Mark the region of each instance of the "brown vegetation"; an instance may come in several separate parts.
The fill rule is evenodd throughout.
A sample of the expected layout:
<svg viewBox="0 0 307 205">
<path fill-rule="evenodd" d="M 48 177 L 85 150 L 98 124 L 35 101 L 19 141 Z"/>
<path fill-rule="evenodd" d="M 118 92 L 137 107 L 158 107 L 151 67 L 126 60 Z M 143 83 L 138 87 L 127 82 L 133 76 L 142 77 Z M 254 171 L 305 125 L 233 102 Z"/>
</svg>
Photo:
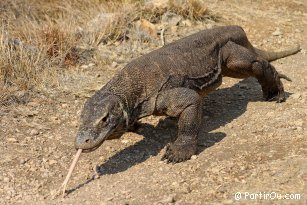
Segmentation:
<svg viewBox="0 0 307 205">
<path fill-rule="evenodd" d="M 188 18 L 192 20 L 198 20 L 204 18 L 207 12 L 205 7 L 195 0 L 186 1 L 182 4 L 178 1 L 167 1 L 167 5 L 160 7 L 146 6 L 144 1 L 130 0 L 105 1 L 91 0 L 56 1 L 46 0 L 41 1 L 35 0 L 4 0 L 0 2 L 0 16 L 2 20 L 0 24 L 0 80 L 1 94 L 0 101 L 4 101 L 12 92 L 12 90 L 27 90 L 46 85 L 53 86 L 58 79 L 50 79 L 57 76 L 63 69 L 81 64 L 84 52 L 90 52 L 90 58 L 94 55 L 92 51 L 99 44 L 113 43 L 117 41 L 127 40 L 130 29 L 133 27 L 133 22 L 142 19 L 146 19 L 151 22 L 155 23 L 160 21 L 163 14 L 168 11 L 180 15 L 184 18 Z M 99 22 L 99 15 L 106 15 L 101 17 L 108 21 L 103 25 L 97 23 L 97 16 Z M 85 49 L 79 49 L 82 44 Z"/>
</svg>

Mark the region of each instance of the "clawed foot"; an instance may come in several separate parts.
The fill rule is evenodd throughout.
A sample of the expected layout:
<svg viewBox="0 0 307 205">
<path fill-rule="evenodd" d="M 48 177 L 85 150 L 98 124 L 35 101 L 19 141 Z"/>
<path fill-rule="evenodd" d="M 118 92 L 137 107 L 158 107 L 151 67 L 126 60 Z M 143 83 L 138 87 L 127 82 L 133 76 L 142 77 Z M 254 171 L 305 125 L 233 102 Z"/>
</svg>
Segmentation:
<svg viewBox="0 0 307 205">
<path fill-rule="evenodd" d="M 283 85 L 280 79 L 287 79 L 285 80 L 291 81 L 291 79 L 285 75 L 279 73 L 277 74 L 276 74 L 274 79 L 262 87 L 264 99 L 267 101 L 275 101 L 278 103 L 284 102 L 286 98 L 285 95 Z"/>
<path fill-rule="evenodd" d="M 268 86 L 268 85 L 262 87 L 264 100 L 269 101 L 276 101 L 278 103 L 284 102 L 285 100 L 285 95 L 282 83 L 281 83 L 278 78 L 278 81 L 274 83 L 270 83 L 272 84 Z"/>
<path fill-rule="evenodd" d="M 166 146 L 166 150 L 164 155 L 162 158 L 162 160 L 167 160 L 167 163 L 178 163 L 190 159 L 192 155 L 196 154 L 197 148 L 196 144 L 187 144 L 179 145 L 173 144 L 169 144 Z"/>
<path fill-rule="evenodd" d="M 285 100 L 285 95 L 284 91 L 279 92 L 279 91 L 275 92 L 268 92 L 268 94 L 264 96 L 265 100 L 268 101 L 276 101 L 278 103 L 284 102 Z"/>
</svg>

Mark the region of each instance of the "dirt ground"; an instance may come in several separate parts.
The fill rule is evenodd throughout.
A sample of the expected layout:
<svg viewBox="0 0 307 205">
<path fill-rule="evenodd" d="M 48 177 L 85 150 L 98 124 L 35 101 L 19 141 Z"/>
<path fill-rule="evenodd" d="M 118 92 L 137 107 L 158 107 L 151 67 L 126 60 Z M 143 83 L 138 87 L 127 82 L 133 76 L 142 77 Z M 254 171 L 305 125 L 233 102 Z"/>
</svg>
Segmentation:
<svg viewBox="0 0 307 205">
<path fill-rule="evenodd" d="M 164 146 L 174 138 L 176 133 L 176 123 L 172 120 L 152 116 L 144 119 L 138 133 L 127 133 L 120 139 L 107 141 L 98 149 L 92 153 L 82 154 L 68 186 L 69 193 L 64 199 L 60 197 L 53 199 L 52 196 L 63 181 L 75 153 L 73 142 L 78 126 L 79 115 L 86 98 L 108 81 L 114 73 L 132 58 L 154 49 L 144 45 L 139 45 L 139 51 L 132 56 L 121 61 L 101 68 L 91 67 L 76 71 L 63 76 L 63 89 L 28 93 L 30 102 L 0 108 L 0 204 L 179 204 L 306 204 L 307 184 L 307 83 L 307 2 L 303 0 L 288 1 L 284 0 L 253 1 L 237 0 L 216 0 L 207 2 L 208 8 L 219 17 L 217 21 L 210 20 L 188 26 L 179 26 L 175 33 L 166 31 L 166 41 L 169 42 L 202 29 L 220 25 L 237 24 L 244 28 L 253 44 L 261 48 L 280 50 L 299 43 L 302 49 L 298 54 L 272 62 L 277 69 L 292 78 L 293 82 L 284 81 L 287 98 L 286 102 L 280 104 L 262 101 L 262 95 L 260 87 L 254 79 L 243 80 L 224 78 L 222 86 L 216 91 L 204 98 L 204 107 L 203 124 L 198 143 L 199 153 L 188 161 L 176 164 L 167 164 L 160 160 L 164 150 Z M 106 46 L 101 48 L 101 52 L 110 51 L 121 58 L 120 50 L 126 46 L 123 44 L 115 46 Z M 276 197 L 295 197 L 294 193 L 299 199 L 269 199 Z M 237 201 L 235 197 L 237 192 L 241 192 L 241 199 Z M 260 198 L 259 193 L 267 195 Z M 98 178 L 95 173 L 101 173 Z"/>
</svg>

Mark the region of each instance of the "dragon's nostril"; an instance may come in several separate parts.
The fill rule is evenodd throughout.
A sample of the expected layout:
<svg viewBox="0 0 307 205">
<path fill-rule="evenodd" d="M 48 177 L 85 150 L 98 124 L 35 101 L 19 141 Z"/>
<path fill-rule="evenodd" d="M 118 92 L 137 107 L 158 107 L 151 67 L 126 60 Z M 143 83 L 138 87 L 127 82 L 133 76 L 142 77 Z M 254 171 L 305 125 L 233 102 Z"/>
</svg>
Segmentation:
<svg viewBox="0 0 307 205">
<path fill-rule="evenodd" d="M 85 143 L 89 143 L 90 141 L 91 140 L 87 139 L 86 138 Z"/>
</svg>

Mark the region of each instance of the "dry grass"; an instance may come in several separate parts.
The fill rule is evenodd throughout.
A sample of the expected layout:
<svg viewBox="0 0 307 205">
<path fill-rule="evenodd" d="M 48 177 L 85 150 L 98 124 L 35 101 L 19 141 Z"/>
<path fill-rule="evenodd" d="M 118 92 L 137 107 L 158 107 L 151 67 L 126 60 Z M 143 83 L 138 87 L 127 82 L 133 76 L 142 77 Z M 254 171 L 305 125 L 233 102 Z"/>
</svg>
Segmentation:
<svg viewBox="0 0 307 205">
<path fill-rule="evenodd" d="M 144 5 L 144 1 L 138 0 L 119 0 L 115 1 L 87 0 L 73 0 L 69 1 L 53 0 L 1 0 L 0 5 L 0 85 L 2 94 L 0 98 L 0 101 L 5 98 L 3 93 L 10 93 L 11 87 L 17 88 L 15 90 L 28 90 L 41 85 L 52 84 L 56 81 L 56 77 L 64 68 L 75 66 L 80 63 L 82 56 L 85 53 L 77 48 L 81 45 L 85 45 L 90 48 L 94 48 L 101 43 L 110 43 L 127 39 L 127 35 L 132 27 L 133 23 L 138 20 L 144 18 L 154 23 L 158 22 L 165 11 L 170 11 L 189 19 L 196 20 L 202 19 L 206 15 L 206 10 L 198 1 L 194 0 L 185 1 L 185 4 L 175 4 L 174 1 L 170 1 L 166 8 L 159 9 L 147 8 Z M 92 29 L 90 23 L 100 14 L 110 14 L 112 16 L 106 24 L 102 26 L 98 23 L 98 28 Z"/>
<path fill-rule="evenodd" d="M 47 69 L 51 69 L 54 67 L 61 66 L 65 58 L 72 48 L 78 44 L 78 38 L 75 34 L 75 29 L 77 25 L 82 23 L 74 16 L 80 16 L 82 12 L 78 10 L 71 10 L 73 3 L 79 3 L 79 1 L 63 4 L 62 1 L 41 1 L 29 0 L 25 2 L 17 1 L 2 1 L 0 6 L 3 10 L 1 13 L 1 19 L 3 19 L 0 26 L 1 30 L 0 37 L 0 59 L 1 67 L 0 80 L 6 86 L 17 86 L 21 89 L 28 89 L 33 85 L 39 84 L 39 74 Z"/>
<path fill-rule="evenodd" d="M 142 10 L 142 15 L 147 19 L 148 19 L 153 22 L 154 21 L 159 21 L 161 16 L 166 12 L 171 12 L 181 16 L 184 18 L 192 20 L 202 20 L 209 17 L 207 7 L 205 6 L 203 1 L 199 0 L 169 0 L 165 6 L 156 8 L 150 7 L 146 8 Z"/>
</svg>

